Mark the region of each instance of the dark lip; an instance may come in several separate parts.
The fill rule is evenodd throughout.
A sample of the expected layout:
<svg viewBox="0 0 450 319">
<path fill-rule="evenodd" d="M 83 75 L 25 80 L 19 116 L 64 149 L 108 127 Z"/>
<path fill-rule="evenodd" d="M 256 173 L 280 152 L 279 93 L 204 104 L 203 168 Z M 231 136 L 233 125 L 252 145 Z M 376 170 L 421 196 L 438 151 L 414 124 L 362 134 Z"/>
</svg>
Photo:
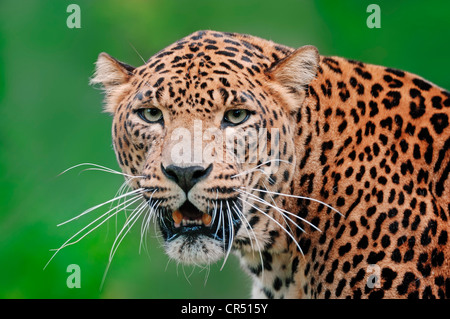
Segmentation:
<svg viewBox="0 0 450 319">
<path fill-rule="evenodd" d="M 222 217 L 220 219 L 217 208 L 215 219 L 213 216 L 213 220 L 210 226 L 200 225 L 192 225 L 182 226 L 175 228 L 174 222 L 169 211 L 164 207 L 162 216 L 159 220 L 159 224 L 163 237 L 166 242 L 172 241 L 181 236 L 186 236 L 186 240 L 193 240 L 202 235 L 224 243 L 226 250 L 227 248 L 231 230 L 228 213 L 227 213 L 225 208 L 227 207 L 226 201 L 228 201 L 231 208 L 234 202 L 240 208 L 239 200 L 231 199 L 226 200 L 218 200 L 218 207 L 220 207 L 220 202 L 222 202 Z M 191 216 L 189 217 L 201 216 L 202 213 L 190 202 L 186 201 L 180 208 L 184 215 Z M 242 222 L 236 212 L 232 209 L 231 216 L 231 221 L 235 234 L 238 230 Z M 214 209 L 212 209 L 208 212 L 212 217 L 214 213 Z"/>
</svg>

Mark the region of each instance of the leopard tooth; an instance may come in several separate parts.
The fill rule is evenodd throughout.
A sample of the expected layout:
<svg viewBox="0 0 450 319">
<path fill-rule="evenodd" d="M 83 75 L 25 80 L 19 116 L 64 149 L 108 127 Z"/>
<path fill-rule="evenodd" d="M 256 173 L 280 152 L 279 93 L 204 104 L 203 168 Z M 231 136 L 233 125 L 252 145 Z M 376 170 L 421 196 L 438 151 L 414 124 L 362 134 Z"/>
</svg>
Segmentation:
<svg viewBox="0 0 450 319">
<path fill-rule="evenodd" d="M 195 225 L 199 225 L 211 226 L 212 216 L 206 213 L 203 214 L 200 219 L 196 219 L 192 220 L 185 217 L 182 214 L 179 210 L 177 210 L 172 213 L 172 217 L 174 221 L 174 225 L 177 229 L 181 226 Z"/>
<path fill-rule="evenodd" d="M 177 210 L 172 213 L 172 217 L 174 221 L 174 225 L 176 228 L 180 227 L 183 220 L 183 216 L 179 210 Z"/>
<path fill-rule="evenodd" d="M 212 218 L 212 216 L 208 214 L 204 213 L 202 216 L 202 221 L 205 226 L 210 226 Z"/>
</svg>

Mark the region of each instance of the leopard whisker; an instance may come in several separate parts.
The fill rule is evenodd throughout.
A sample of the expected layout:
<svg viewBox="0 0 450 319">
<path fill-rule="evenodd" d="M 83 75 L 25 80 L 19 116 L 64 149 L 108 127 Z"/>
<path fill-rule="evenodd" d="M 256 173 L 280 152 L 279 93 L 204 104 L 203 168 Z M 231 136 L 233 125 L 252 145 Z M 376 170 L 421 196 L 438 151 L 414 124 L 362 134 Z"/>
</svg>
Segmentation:
<svg viewBox="0 0 450 319">
<path fill-rule="evenodd" d="M 270 219 L 280 227 L 293 241 L 299 250 L 302 255 L 303 256 L 304 256 L 303 252 L 297 240 L 287 229 L 271 216 L 267 213 L 262 210 L 256 206 L 253 205 L 247 201 L 241 199 L 242 201 L 247 203 L 250 206 L 257 210 Z"/>
<path fill-rule="evenodd" d="M 148 236 L 148 230 L 150 223 L 150 221 L 154 215 L 158 214 L 156 210 L 158 206 L 159 208 L 159 203 L 155 206 L 149 207 L 147 203 L 146 204 L 145 208 L 144 206 L 144 210 L 146 209 L 147 210 L 143 217 L 141 227 L 141 232 L 139 248 L 139 253 L 141 253 L 142 246 L 144 248 L 148 256 L 148 240 L 147 242 Z"/>
<path fill-rule="evenodd" d="M 144 211 L 141 226 L 140 235 L 139 254 L 141 253 L 141 250 L 144 245 L 145 247 L 143 248 L 147 251 L 146 241 L 145 243 L 143 239 L 144 235 L 146 226 L 146 220 L 153 212 L 150 207 L 149 209 L 148 202 L 149 201 L 147 201 L 145 202 L 144 202 L 142 207 L 141 210 Z"/>
<path fill-rule="evenodd" d="M 233 204 L 235 206 L 231 208 L 234 210 L 238 217 L 241 221 L 244 225 L 244 222 L 248 227 L 249 225 L 246 218 L 245 217 L 242 213 L 237 207 L 237 206 L 234 201 Z M 247 227 L 245 225 L 244 228 L 247 234 L 250 241 L 250 245 L 252 250 L 254 250 L 253 242 L 252 242 L 250 233 L 249 232 Z M 251 227 L 249 228 L 252 230 L 253 230 Z"/>
<path fill-rule="evenodd" d="M 121 185 L 119 189 L 114 196 L 114 198 L 123 195 L 127 187 L 130 189 L 128 190 L 129 192 L 131 188 L 130 187 L 128 179 L 127 181 L 126 179 L 122 185 Z M 117 235 L 117 215 L 116 213 L 115 220 L 115 235 Z M 122 199 L 121 197 L 117 202 L 116 207 L 121 203 Z M 107 236 L 109 233 L 109 223 L 108 221 L 107 228 Z M 115 202 L 111 202 L 110 206 L 110 210 L 111 209 L 114 203 Z M 125 200 L 128 197 L 124 197 Z"/>
<path fill-rule="evenodd" d="M 181 264 L 184 276 L 186 280 L 189 284 L 191 287 L 192 285 L 192 284 L 189 279 L 192 275 L 195 269 L 196 264 L 195 266 L 194 264 L 194 268 L 193 266 L 191 272 L 188 276 L 186 273 L 185 269 L 185 265 L 183 264 Z"/>
<path fill-rule="evenodd" d="M 221 211 L 222 205 L 220 205 L 220 209 L 217 209 L 219 210 L 215 213 L 215 217 L 218 213 L 219 217 L 218 224 L 216 229 L 215 236 L 217 236 L 217 234 L 221 225 L 222 220 L 222 216 Z M 219 203 L 217 203 L 217 208 L 219 207 Z M 222 204 L 221 202 L 220 204 Z"/>
<path fill-rule="evenodd" d="M 217 213 L 217 205 L 218 207 L 217 201 L 210 200 L 212 201 L 213 210 L 212 213 L 212 219 L 211 224 L 213 224 L 215 220 Z"/>
<path fill-rule="evenodd" d="M 215 220 L 217 213 L 217 208 L 218 204 L 217 202 L 219 193 L 218 192 L 218 188 L 216 191 L 216 197 L 213 203 L 214 207 L 213 216 L 212 214 L 212 219 L 211 223 L 213 224 Z"/>
<path fill-rule="evenodd" d="M 148 231 L 151 219 L 152 218 L 157 214 L 157 210 L 159 206 L 161 203 L 160 201 L 156 201 L 151 207 L 147 206 L 148 207 L 148 211 L 146 217 L 145 215 L 143 221 L 142 225 L 145 227 L 141 227 L 141 239 L 139 253 L 142 245 L 143 235 L 145 232 L 144 239 L 144 248 L 147 252 L 148 254 L 147 237 Z"/>
<path fill-rule="evenodd" d="M 158 214 L 156 206 L 155 208 L 147 206 L 147 212 L 145 216 L 144 214 L 143 221 L 141 227 L 141 236 L 140 248 L 141 250 L 142 242 L 144 243 L 144 248 L 148 255 L 148 236 L 151 219 L 155 217 L 154 216 Z"/>
<path fill-rule="evenodd" d="M 146 220 L 151 218 L 150 217 L 152 212 L 152 208 L 154 207 L 155 203 L 151 206 L 148 204 L 151 202 L 153 195 L 156 191 L 155 189 L 150 196 L 148 200 L 145 201 L 145 204 L 148 209 L 146 213 L 144 215 L 143 222 L 141 225 L 141 244 L 142 242 L 142 235 L 145 230 Z"/>
<path fill-rule="evenodd" d="M 105 270 L 100 287 L 100 291 L 101 290 L 103 286 L 110 266 L 114 256 L 117 250 L 121 243 L 128 233 L 133 227 L 135 223 L 140 219 L 138 218 L 142 215 L 143 208 L 140 208 L 141 204 L 138 207 L 134 209 L 125 223 L 119 233 L 116 237 L 111 248 L 108 263 Z"/>
<path fill-rule="evenodd" d="M 57 249 L 54 250 L 55 252 L 47 263 L 44 267 L 44 270 L 60 250 L 66 247 L 74 244 L 78 242 L 111 218 L 113 217 L 121 211 L 125 209 L 135 203 L 141 199 L 140 195 L 136 195 L 131 198 L 118 205 L 119 206 L 124 206 L 119 209 L 115 207 L 111 209 L 94 220 L 73 235 Z M 91 229 L 74 242 L 69 242 L 74 238 L 86 229 L 103 218 L 104 218 L 100 223 Z M 110 211 L 116 210 L 115 214 L 110 215 Z M 105 218 L 103 217 L 109 215 L 109 216 Z"/>
<path fill-rule="evenodd" d="M 261 274 L 263 279 L 264 277 L 264 261 L 262 255 L 260 244 L 253 229 L 249 223 L 247 219 L 242 212 L 233 201 L 234 206 L 233 208 L 242 222 L 246 224 L 245 229 L 247 233 L 250 240 L 250 244 L 253 252 L 255 250 L 253 246 L 253 244 L 252 239 L 248 230 L 249 228 L 253 235 L 253 237 L 257 246 L 257 250 L 259 254 L 261 263 Z"/>
<path fill-rule="evenodd" d="M 290 226 L 286 221 L 285 215 L 281 212 L 280 213 L 280 214 L 284 220 L 284 221 L 289 229 L 290 232 L 292 232 L 292 230 Z M 279 211 L 279 208 L 274 199 L 272 195 L 273 194 L 267 194 L 269 195 L 272 202 L 276 207 L 277 211 Z M 261 181 L 265 189 L 268 190 L 268 189 L 265 183 L 263 182 L 265 181 Z M 303 231 L 301 227 L 299 228 Z"/>
<path fill-rule="evenodd" d="M 110 252 L 109 261 L 111 262 L 120 244 L 124 238 L 128 233 L 134 225 L 140 216 L 142 212 L 145 207 L 141 203 L 137 208 L 133 210 L 129 217 L 126 221 L 122 227 L 122 228 L 114 241 Z"/>
<path fill-rule="evenodd" d="M 261 203 L 269 206 L 275 209 L 284 217 L 285 217 L 302 231 L 306 233 L 306 231 L 297 224 L 289 217 L 284 214 L 290 215 L 304 222 L 320 232 L 322 231 L 316 226 L 305 219 L 293 213 L 273 205 L 251 193 L 245 191 L 243 192 L 251 196 L 251 199 L 253 199 Z M 242 192 L 242 190 L 238 190 L 236 191 Z"/>
<path fill-rule="evenodd" d="M 246 175 L 255 171 L 260 171 L 266 175 L 266 176 L 270 176 L 269 174 L 262 169 L 257 169 L 260 167 L 267 164 L 275 161 L 278 162 L 282 162 L 287 163 L 292 165 L 294 164 L 290 162 L 285 160 L 279 159 L 272 159 L 274 160 L 269 160 L 258 165 L 250 169 L 237 174 L 231 176 L 231 178 L 234 178 L 242 175 Z"/>
<path fill-rule="evenodd" d="M 205 276 L 204 283 L 204 287 L 206 287 L 207 281 L 209 278 L 211 268 L 210 264 L 206 264 L 204 268 L 203 267 L 202 271 L 205 270 Z"/>
<path fill-rule="evenodd" d="M 152 208 L 154 212 L 151 216 L 150 214 L 147 221 L 147 227 L 145 235 L 145 239 L 146 247 L 147 247 L 148 240 L 148 236 L 150 232 L 150 224 L 153 223 L 154 227 L 154 233 L 157 234 L 159 234 L 156 228 L 156 220 L 161 219 L 163 218 L 161 217 L 162 211 L 159 207 L 161 203 L 161 202 L 156 205 L 156 206 Z M 158 237 L 159 240 L 159 238 L 158 235 L 153 236 L 156 237 Z"/>
<path fill-rule="evenodd" d="M 302 196 L 289 194 L 280 193 L 272 191 L 265 190 L 252 188 L 241 187 L 249 190 L 256 191 L 273 194 L 277 195 L 282 196 L 288 197 L 301 199 L 308 200 L 312 201 L 317 202 L 329 208 L 344 217 L 344 215 L 336 209 L 330 205 L 323 202 L 319 200 L 309 197 Z"/>
<path fill-rule="evenodd" d="M 131 43 L 132 42 L 128 42 L 129 44 L 132 48 L 142 61 L 143 61 L 144 65 L 147 64 L 147 63 L 142 56 L 137 50 Z"/>
<path fill-rule="evenodd" d="M 221 200 L 220 204 L 219 217 L 220 217 L 219 221 L 219 225 L 221 220 L 222 222 L 222 235 L 223 247 L 225 247 L 225 217 L 223 213 L 222 204 L 223 204 Z M 218 228 L 220 227 L 218 224 Z"/>
<path fill-rule="evenodd" d="M 119 172 L 112 170 L 97 168 L 87 168 L 82 170 L 81 169 L 80 173 L 87 171 L 99 171 L 114 174 L 123 176 L 130 179 L 128 180 L 131 180 L 137 178 L 144 178 L 144 176 L 137 176 L 131 175 L 124 173 Z"/>
<path fill-rule="evenodd" d="M 226 202 L 227 208 L 228 224 L 229 230 L 228 247 L 223 263 L 220 269 L 221 270 L 223 269 L 230 253 L 231 252 L 232 244 L 234 237 L 234 228 L 232 220 L 232 215 L 231 210 L 229 205 L 228 200 Z"/>
<path fill-rule="evenodd" d="M 137 202 L 141 199 L 139 195 L 137 195 L 130 199 L 126 201 L 119 205 L 124 205 L 123 207 L 119 209 L 115 207 L 109 211 L 102 215 L 86 226 L 80 232 L 91 225 L 92 224 L 96 221 L 100 219 L 105 215 L 109 215 L 107 218 L 92 229 L 87 233 L 85 234 L 76 241 L 68 244 L 66 246 L 72 245 L 78 242 L 90 233 L 96 229 L 100 226 L 105 222 L 114 216 L 117 216 L 118 213 L 123 210 L 125 212 L 126 208 Z M 110 215 L 110 211 L 112 210 L 114 209 L 117 211 L 112 215 Z M 79 232 L 75 235 L 76 236 Z"/>
<path fill-rule="evenodd" d="M 80 214 L 68 220 L 57 225 L 57 227 L 58 227 L 71 222 L 101 207 L 109 203 L 111 203 L 119 199 L 141 192 L 145 188 L 139 188 L 137 189 L 111 199 L 102 203 L 92 207 L 86 210 Z"/>
<path fill-rule="evenodd" d="M 285 222 L 287 227 L 292 234 L 292 230 L 288 222 L 286 222 L 286 219 L 296 226 L 301 231 L 305 233 L 307 232 L 290 218 L 287 216 L 281 211 L 276 207 L 272 205 L 266 201 L 262 200 L 257 197 L 249 197 L 247 198 L 257 202 L 271 207 L 278 211 L 278 212 L 281 216 Z M 251 195 L 253 194 L 248 194 Z"/>
<path fill-rule="evenodd" d="M 98 164 L 92 163 L 81 163 L 79 164 L 78 164 L 68 168 L 62 172 L 57 175 L 58 176 L 62 175 L 66 173 L 71 170 L 81 166 L 86 166 L 91 165 L 89 166 L 93 166 L 96 168 L 89 168 L 84 170 L 97 170 L 105 172 L 107 172 L 132 178 L 143 178 L 143 176 L 137 176 L 126 174 Z"/>
<path fill-rule="evenodd" d="M 149 203 L 145 202 L 145 206 L 142 209 L 144 210 L 143 214 L 142 221 L 140 229 L 140 236 L 139 249 L 138 251 L 140 255 L 143 247 L 148 254 L 146 242 L 144 239 L 146 231 L 145 232 L 146 225 L 146 221 L 148 217 L 151 213 L 151 211 L 148 206 L 148 204 Z"/>
<path fill-rule="evenodd" d="M 231 176 L 231 178 L 235 178 L 240 176 L 249 174 L 253 172 L 258 171 L 266 175 L 266 176 L 270 176 L 270 174 L 266 172 L 262 169 L 257 168 L 254 168 L 247 170 Z"/>
</svg>

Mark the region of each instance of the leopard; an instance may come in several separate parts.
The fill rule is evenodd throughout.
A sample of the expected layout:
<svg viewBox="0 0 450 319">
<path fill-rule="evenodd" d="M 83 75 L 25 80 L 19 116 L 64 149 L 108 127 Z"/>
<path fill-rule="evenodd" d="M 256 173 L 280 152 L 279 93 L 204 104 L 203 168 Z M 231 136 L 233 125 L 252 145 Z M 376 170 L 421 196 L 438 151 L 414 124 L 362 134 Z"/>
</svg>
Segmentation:
<svg viewBox="0 0 450 319">
<path fill-rule="evenodd" d="M 322 56 L 314 45 L 306 45 L 296 49 L 251 35 L 229 32 L 203 30 L 192 33 L 159 51 L 138 67 L 124 63 L 104 52 L 99 54 L 90 83 L 101 87 L 104 94 L 104 111 L 112 115 L 112 141 L 117 161 L 129 185 L 140 197 L 160 231 L 164 249 L 169 258 L 188 265 L 209 265 L 223 260 L 223 266 L 230 253 L 237 257 L 243 270 L 253 280 L 250 289 L 252 298 L 317 298 L 365 298 L 450 298 L 450 178 L 450 92 L 415 74 L 394 68 L 370 64 L 338 56 Z"/>
</svg>

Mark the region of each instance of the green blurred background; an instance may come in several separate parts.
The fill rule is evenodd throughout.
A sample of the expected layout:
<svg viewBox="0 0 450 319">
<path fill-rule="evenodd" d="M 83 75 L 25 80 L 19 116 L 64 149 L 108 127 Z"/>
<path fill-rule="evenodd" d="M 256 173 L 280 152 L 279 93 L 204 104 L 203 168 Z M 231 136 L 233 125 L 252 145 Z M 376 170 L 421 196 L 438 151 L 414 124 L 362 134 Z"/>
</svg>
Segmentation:
<svg viewBox="0 0 450 319">
<path fill-rule="evenodd" d="M 168 261 L 153 231 L 148 251 L 139 253 L 140 227 L 135 227 L 121 244 L 110 267 L 103 290 L 99 289 L 114 236 L 114 222 L 97 230 L 75 245 L 63 249 L 43 272 L 43 267 L 51 256 L 49 249 L 58 247 L 75 232 L 106 210 L 102 209 L 65 226 L 56 225 L 113 196 L 123 180 L 120 176 L 94 171 L 81 173 L 79 168 L 58 177 L 65 168 L 84 162 L 91 162 L 118 169 L 111 143 L 110 130 L 111 117 L 101 112 L 102 97 L 100 91 L 87 85 L 97 56 L 102 50 L 125 62 L 136 66 L 142 63 L 132 46 L 146 59 L 164 47 L 196 30 L 209 29 L 252 34 L 294 47 L 312 43 L 325 55 L 337 55 L 414 72 L 445 88 L 450 88 L 449 68 L 450 36 L 449 17 L 450 1 L 356 1 L 245 0 L 97 1 L 23 1 L 1 0 L 0 8 L 0 298 L 245 298 L 250 296 L 250 279 L 241 271 L 238 260 L 233 256 L 220 272 L 221 262 L 206 269 L 187 267 Z M 381 29 L 369 29 L 366 25 L 367 5 L 376 2 L 381 7 Z M 69 29 L 66 25 L 67 7 L 72 2 L 81 7 L 81 29 Z M 68 264 L 79 264 L 81 271 L 81 288 L 69 289 L 66 284 Z"/>
</svg>

